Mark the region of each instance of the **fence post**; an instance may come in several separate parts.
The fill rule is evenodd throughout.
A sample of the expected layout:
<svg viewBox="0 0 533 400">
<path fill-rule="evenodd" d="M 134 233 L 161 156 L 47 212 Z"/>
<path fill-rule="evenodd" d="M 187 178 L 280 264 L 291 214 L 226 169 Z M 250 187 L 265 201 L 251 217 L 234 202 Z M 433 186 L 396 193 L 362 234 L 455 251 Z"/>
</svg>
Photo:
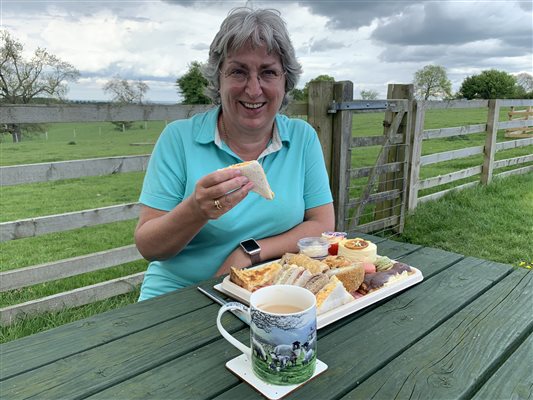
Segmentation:
<svg viewBox="0 0 533 400">
<path fill-rule="evenodd" d="M 400 201 L 396 200 L 389 200 L 378 203 L 375 210 L 375 220 L 386 218 L 395 215 L 399 215 L 401 220 L 398 226 L 398 233 L 403 230 L 402 208 L 404 208 L 407 197 L 406 193 L 407 187 L 404 183 L 408 181 L 408 171 L 409 149 L 403 148 L 410 145 L 412 110 L 412 102 L 410 102 L 406 113 L 398 129 L 397 133 L 403 135 L 403 140 L 401 144 L 390 145 L 389 149 L 384 149 L 387 153 L 386 163 L 393 163 L 398 162 L 402 163 L 402 169 L 398 172 L 385 173 L 380 176 L 379 192 L 394 190 L 400 191 L 401 195 Z M 412 101 L 414 97 L 414 84 L 388 84 L 387 99 L 405 99 Z M 384 135 L 386 135 L 389 127 L 397 113 L 390 111 L 386 111 L 383 123 L 384 127 Z"/>
<path fill-rule="evenodd" d="M 484 158 L 481 177 L 481 183 L 486 184 L 490 183 L 492 179 L 494 166 L 496 147 L 497 134 L 499 121 L 500 101 L 501 100 L 493 99 L 489 101 L 489 107 L 487 121 L 486 139 L 484 149 Z"/>
<path fill-rule="evenodd" d="M 309 83 L 308 94 L 308 121 L 317 132 L 322 148 L 326 166 L 331 183 L 332 172 L 333 130 L 333 116 L 327 112 L 333 100 L 333 88 L 334 82 L 328 81 L 315 81 Z"/>
<path fill-rule="evenodd" d="M 337 111 L 333 116 L 333 144 L 332 163 L 331 186 L 334 200 L 335 218 L 335 226 L 338 231 L 344 231 L 346 228 L 346 205 L 349 199 L 350 174 L 351 164 L 352 117 L 352 111 L 349 110 L 345 111 Z M 353 101 L 353 83 L 349 81 L 342 81 L 334 83 L 334 98 L 335 102 Z"/>
<path fill-rule="evenodd" d="M 409 163 L 408 199 L 407 197 L 408 212 L 413 210 L 417 207 L 420 170 L 420 161 L 422 150 L 423 135 L 425 116 L 425 102 L 415 100 L 413 106 L 413 113 L 414 119 L 412 125 L 413 131 L 411 137 L 411 143 Z"/>
</svg>

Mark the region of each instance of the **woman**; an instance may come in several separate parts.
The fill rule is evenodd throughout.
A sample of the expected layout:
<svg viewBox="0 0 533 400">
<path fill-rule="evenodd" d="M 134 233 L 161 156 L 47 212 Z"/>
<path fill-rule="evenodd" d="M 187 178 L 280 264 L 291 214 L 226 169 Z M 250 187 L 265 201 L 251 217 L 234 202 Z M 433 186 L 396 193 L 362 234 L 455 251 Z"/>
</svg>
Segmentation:
<svg viewBox="0 0 533 400">
<path fill-rule="evenodd" d="M 140 301 L 219 275 L 228 273 L 231 266 L 246 267 L 255 262 L 278 258 L 287 252 L 296 252 L 298 238 L 319 235 L 334 228 L 333 206 L 322 151 L 315 131 L 306 122 L 277 114 L 281 107 L 287 103 L 287 93 L 294 87 L 301 72 L 284 22 L 276 11 L 241 8 L 231 11 L 212 42 L 205 74 L 209 82 L 208 91 L 217 107 L 186 120 L 175 121 L 164 129 L 155 147 L 149 163 L 140 199 L 143 204 L 134 236 L 140 253 L 150 262 L 142 287 Z M 271 202 L 249 192 L 254 186 L 236 169 L 221 169 L 232 164 L 256 159 L 262 164 L 275 197 Z M 251 256 L 238 244 L 249 238 L 255 239 L 260 249 Z"/>
</svg>

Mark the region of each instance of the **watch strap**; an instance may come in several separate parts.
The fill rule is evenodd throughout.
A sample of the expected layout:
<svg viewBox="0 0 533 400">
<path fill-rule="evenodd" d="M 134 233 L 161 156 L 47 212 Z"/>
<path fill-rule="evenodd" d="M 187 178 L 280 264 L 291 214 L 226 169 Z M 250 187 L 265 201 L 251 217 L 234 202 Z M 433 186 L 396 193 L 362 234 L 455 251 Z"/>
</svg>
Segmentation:
<svg viewBox="0 0 533 400">
<path fill-rule="evenodd" d="M 254 265 L 260 263 L 260 251 L 256 251 L 258 252 L 248 253 L 250 257 L 251 261 L 251 264 Z"/>
</svg>

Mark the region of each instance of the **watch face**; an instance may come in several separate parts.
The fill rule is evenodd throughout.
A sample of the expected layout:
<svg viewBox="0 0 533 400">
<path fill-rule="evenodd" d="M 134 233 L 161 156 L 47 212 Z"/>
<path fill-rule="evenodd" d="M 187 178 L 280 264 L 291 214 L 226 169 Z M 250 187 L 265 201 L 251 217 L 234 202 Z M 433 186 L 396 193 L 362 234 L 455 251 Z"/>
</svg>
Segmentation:
<svg viewBox="0 0 533 400">
<path fill-rule="evenodd" d="M 250 253 L 260 250 L 260 247 L 257 242 L 253 239 L 248 239 L 240 243 L 245 252 Z"/>
</svg>

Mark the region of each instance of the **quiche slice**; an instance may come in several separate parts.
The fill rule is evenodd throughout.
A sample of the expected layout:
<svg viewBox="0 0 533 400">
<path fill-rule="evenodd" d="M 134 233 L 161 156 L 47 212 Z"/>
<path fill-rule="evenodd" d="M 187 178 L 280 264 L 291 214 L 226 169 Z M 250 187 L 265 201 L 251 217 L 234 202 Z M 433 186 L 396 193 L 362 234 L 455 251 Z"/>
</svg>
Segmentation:
<svg viewBox="0 0 533 400">
<path fill-rule="evenodd" d="M 255 291 L 261 287 L 273 284 L 282 268 L 281 264 L 274 262 L 275 263 L 266 264 L 257 268 L 239 269 L 231 266 L 230 273 L 230 280 L 239 286 L 251 292 Z"/>
</svg>

